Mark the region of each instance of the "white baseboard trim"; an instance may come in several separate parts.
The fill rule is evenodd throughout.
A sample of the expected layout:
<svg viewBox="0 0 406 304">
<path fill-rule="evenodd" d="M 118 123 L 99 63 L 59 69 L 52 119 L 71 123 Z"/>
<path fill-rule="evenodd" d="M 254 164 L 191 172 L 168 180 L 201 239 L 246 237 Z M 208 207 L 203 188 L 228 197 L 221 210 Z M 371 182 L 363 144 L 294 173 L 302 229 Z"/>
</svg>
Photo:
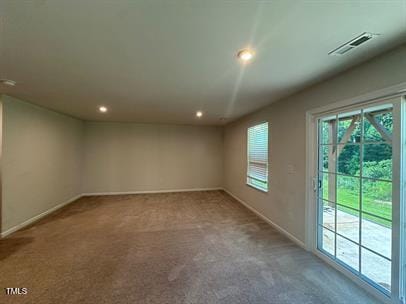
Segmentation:
<svg viewBox="0 0 406 304">
<path fill-rule="evenodd" d="M 3 238 L 35 222 L 48 215 L 65 206 L 73 202 L 82 197 L 82 194 L 79 194 L 62 203 L 59 204 L 27 220 L 11 228 L 10 228 L 3 232 L 1 232 L 1 238 Z"/>
<path fill-rule="evenodd" d="M 208 191 L 223 190 L 243 205 L 276 229 L 285 235 L 290 239 L 301 247 L 305 248 L 305 244 L 281 227 L 275 223 L 245 202 L 236 196 L 226 189 L 219 187 L 213 188 L 203 188 L 181 189 L 154 190 L 142 191 L 113 192 L 106 192 L 84 193 L 78 195 L 64 202 L 53 207 L 48 210 L 29 219 L 1 233 L 1 239 L 29 225 L 54 212 L 59 209 L 84 196 L 94 196 L 117 195 L 140 194 L 157 193 L 164 193 L 185 192 Z"/>
<path fill-rule="evenodd" d="M 165 193 L 184 192 L 205 191 L 224 190 L 220 187 L 216 187 L 214 188 L 203 188 L 181 189 L 158 190 L 140 191 L 116 192 L 109 192 L 87 193 L 83 193 L 76 196 L 66 201 L 51 208 L 46 211 L 31 218 L 5 231 L 0 233 L 0 238 L 3 238 L 35 222 L 57 210 L 82 197 L 87 196 L 94 196 L 117 195 L 139 194 L 158 193 Z"/>
<path fill-rule="evenodd" d="M 122 195 L 139 194 L 143 194 L 164 193 L 185 192 L 208 191 L 221 190 L 223 190 L 224 189 L 220 187 L 217 187 L 213 188 L 202 188 L 182 189 L 175 189 L 157 190 L 137 191 L 114 192 L 101 192 L 83 193 L 82 196 L 97 196 L 116 195 Z"/>
<path fill-rule="evenodd" d="M 255 213 L 255 214 L 261 218 L 277 230 L 283 234 L 295 243 L 301 247 L 305 249 L 306 249 L 305 243 L 298 239 L 290 233 L 275 223 L 267 217 L 254 208 L 244 201 L 235 195 L 233 194 L 228 190 L 224 188 L 223 189 L 224 191 L 231 196 L 248 209 Z"/>
</svg>

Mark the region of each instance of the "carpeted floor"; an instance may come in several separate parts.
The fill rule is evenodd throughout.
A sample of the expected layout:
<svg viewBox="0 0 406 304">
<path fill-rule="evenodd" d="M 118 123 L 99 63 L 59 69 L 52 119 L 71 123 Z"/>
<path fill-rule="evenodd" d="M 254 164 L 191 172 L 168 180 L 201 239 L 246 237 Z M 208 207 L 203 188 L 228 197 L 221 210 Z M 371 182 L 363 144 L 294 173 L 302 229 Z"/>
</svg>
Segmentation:
<svg viewBox="0 0 406 304">
<path fill-rule="evenodd" d="M 87 197 L 77 201 L 30 227 L 0 241 L 0 303 L 64 303 L 211 303 L 274 303 L 299 304 L 312 303 L 377 303 L 373 299 L 342 275 L 311 254 L 298 247 L 274 229 L 222 191 Z M 4 287 L 28 287 L 28 295 L 5 296 Z"/>
</svg>

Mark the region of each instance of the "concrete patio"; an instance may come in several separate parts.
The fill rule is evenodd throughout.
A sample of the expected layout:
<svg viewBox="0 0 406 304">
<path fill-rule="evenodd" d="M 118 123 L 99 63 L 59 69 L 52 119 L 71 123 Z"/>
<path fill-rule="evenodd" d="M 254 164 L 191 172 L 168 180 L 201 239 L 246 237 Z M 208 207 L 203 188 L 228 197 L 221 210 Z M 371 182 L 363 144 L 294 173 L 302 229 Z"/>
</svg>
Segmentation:
<svg viewBox="0 0 406 304">
<path fill-rule="evenodd" d="M 361 242 L 359 242 L 359 217 L 350 214 L 337 209 L 337 232 L 345 237 L 370 249 L 386 257 L 391 258 L 391 229 L 366 219 L 362 219 Z M 361 273 L 367 277 L 385 288 L 389 289 L 391 281 L 391 262 L 369 251 L 362 248 L 361 253 Z M 339 236 L 337 238 L 337 258 L 344 262 L 356 270 L 359 271 L 359 246 Z M 335 223 L 335 208 L 327 206 L 323 211 L 323 225 L 328 228 L 334 231 Z M 324 229 L 323 238 L 323 248 L 328 252 L 334 254 L 334 235 Z"/>
</svg>

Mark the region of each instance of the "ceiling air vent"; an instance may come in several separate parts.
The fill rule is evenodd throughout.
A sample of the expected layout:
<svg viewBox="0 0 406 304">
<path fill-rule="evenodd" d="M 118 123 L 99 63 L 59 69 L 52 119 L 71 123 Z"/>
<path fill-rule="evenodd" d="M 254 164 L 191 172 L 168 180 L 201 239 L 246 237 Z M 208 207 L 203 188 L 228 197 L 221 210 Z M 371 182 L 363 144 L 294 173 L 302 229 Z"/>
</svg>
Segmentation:
<svg viewBox="0 0 406 304">
<path fill-rule="evenodd" d="M 378 34 L 368 33 L 369 32 L 364 32 L 364 33 L 360 35 L 346 43 L 340 46 L 327 54 L 332 55 L 336 55 L 341 56 L 368 41 L 377 36 L 378 36 Z"/>
</svg>

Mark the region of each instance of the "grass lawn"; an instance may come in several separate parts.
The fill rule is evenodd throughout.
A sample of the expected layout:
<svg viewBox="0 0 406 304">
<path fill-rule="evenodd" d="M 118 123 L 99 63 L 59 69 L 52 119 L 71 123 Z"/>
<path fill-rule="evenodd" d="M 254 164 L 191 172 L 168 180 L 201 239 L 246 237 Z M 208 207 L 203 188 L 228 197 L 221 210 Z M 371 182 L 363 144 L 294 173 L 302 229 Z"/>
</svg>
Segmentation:
<svg viewBox="0 0 406 304">
<path fill-rule="evenodd" d="M 390 228 L 392 224 L 391 222 L 392 214 L 392 206 L 390 202 L 381 202 L 376 200 L 373 195 L 364 192 L 363 199 L 363 205 L 362 207 L 363 211 L 388 219 L 388 221 L 365 214 L 363 216 L 364 218 L 376 223 Z M 359 209 L 359 194 L 348 189 L 341 189 L 337 188 L 337 200 L 339 204 L 350 207 L 355 209 Z M 358 211 L 351 210 L 342 206 L 337 206 L 339 210 L 350 214 L 358 216 Z M 323 190 L 323 197 L 328 197 L 328 190 L 326 186 Z"/>
</svg>

